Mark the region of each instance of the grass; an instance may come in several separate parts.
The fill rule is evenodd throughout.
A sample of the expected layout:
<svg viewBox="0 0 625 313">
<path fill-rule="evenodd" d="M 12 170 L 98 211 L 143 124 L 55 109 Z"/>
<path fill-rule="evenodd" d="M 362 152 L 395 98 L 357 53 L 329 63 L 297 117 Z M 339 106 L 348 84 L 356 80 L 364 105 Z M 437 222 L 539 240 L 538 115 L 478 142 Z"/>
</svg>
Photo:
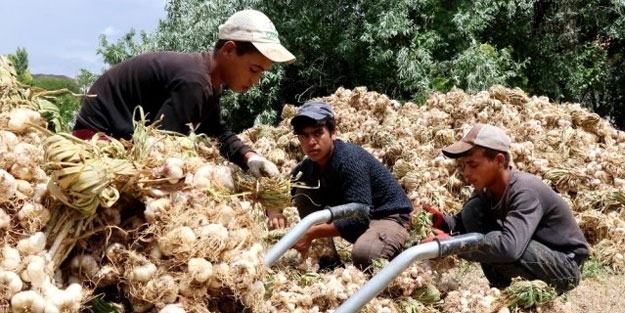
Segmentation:
<svg viewBox="0 0 625 313">
<path fill-rule="evenodd" d="M 584 263 L 582 271 L 582 279 L 590 279 L 605 280 L 609 276 L 615 275 L 615 272 L 612 267 L 608 264 L 603 263 L 599 260 L 595 258 L 592 258 Z"/>
</svg>

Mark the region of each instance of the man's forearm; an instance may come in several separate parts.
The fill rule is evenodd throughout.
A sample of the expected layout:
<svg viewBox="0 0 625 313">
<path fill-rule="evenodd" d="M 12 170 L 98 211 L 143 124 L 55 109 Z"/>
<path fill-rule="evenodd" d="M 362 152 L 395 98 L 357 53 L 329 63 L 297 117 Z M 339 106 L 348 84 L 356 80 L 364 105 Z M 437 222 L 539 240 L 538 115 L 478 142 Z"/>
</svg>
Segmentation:
<svg viewBox="0 0 625 313">
<path fill-rule="evenodd" d="M 334 224 L 321 224 L 313 226 L 312 226 L 308 232 L 312 239 L 335 237 L 340 236 L 340 234 L 338 230 L 335 226 Z"/>
</svg>

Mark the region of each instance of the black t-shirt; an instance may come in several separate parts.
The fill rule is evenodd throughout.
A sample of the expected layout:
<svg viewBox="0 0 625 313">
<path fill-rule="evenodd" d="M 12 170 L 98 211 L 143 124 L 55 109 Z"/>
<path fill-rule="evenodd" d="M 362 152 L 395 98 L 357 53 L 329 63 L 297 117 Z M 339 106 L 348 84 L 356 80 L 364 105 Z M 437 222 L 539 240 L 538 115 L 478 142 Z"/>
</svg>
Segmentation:
<svg viewBox="0 0 625 313">
<path fill-rule="evenodd" d="M 216 138 L 222 143 L 221 148 L 222 155 L 231 161 L 243 167 L 243 155 L 252 149 L 243 143 L 227 126 L 221 115 L 219 99 L 221 95 L 221 87 L 212 85 L 210 76 L 212 53 L 151 52 L 130 58 L 108 70 L 94 83 L 88 93 L 91 97 L 85 97 L 77 118 L 76 129 L 87 128 L 106 133 L 116 138 L 130 138 L 134 130 L 133 120 L 139 120 L 142 116 L 134 111 L 137 106 L 142 106 L 148 125 L 160 119 L 159 128 L 184 134 L 188 134 L 193 126 L 196 133 L 202 133 Z"/>
</svg>

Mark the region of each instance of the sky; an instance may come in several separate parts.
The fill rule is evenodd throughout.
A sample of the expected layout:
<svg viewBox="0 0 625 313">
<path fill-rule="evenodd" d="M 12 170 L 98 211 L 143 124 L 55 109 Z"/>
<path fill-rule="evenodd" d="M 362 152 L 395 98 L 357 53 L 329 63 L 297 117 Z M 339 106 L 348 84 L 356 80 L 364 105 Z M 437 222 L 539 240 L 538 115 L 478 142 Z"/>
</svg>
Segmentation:
<svg viewBox="0 0 625 313">
<path fill-rule="evenodd" d="M 142 30 L 150 33 L 157 28 L 158 21 L 166 16 L 164 0 L 0 0 L 0 55 L 14 54 L 18 47 L 25 48 L 28 54 L 29 68 L 31 74 L 47 74 L 64 75 L 75 78 L 81 67 L 99 75 L 107 66 L 96 50 L 100 47 L 99 40 L 100 34 L 106 34 L 108 42 L 113 42 L 134 28 L 138 33 Z"/>
</svg>

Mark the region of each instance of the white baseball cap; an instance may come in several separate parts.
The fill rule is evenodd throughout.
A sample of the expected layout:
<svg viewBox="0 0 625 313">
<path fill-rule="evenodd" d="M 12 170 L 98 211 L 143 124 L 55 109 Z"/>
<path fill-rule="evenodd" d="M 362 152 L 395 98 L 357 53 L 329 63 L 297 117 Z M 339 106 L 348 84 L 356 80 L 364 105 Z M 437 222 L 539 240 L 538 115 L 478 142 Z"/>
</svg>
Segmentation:
<svg viewBox="0 0 625 313">
<path fill-rule="evenodd" d="M 280 42 L 278 33 L 274 25 L 268 17 L 263 13 L 259 11 L 249 9 L 237 12 L 230 17 L 226 22 L 218 27 L 218 39 L 224 40 L 245 41 L 251 42 L 259 51 L 263 55 L 275 63 L 291 63 L 295 61 L 295 56 L 286 49 Z"/>
<path fill-rule="evenodd" d="M 502 129 L 492 125 L 478 123 L 469 129 L 460 140 L 442 149 L 444 155 L 450 158 L 459 158 L 465 153 L 477 146 L 483 147 L 503 152 L 508 152 L 511 140 Z"/>
</svg>

